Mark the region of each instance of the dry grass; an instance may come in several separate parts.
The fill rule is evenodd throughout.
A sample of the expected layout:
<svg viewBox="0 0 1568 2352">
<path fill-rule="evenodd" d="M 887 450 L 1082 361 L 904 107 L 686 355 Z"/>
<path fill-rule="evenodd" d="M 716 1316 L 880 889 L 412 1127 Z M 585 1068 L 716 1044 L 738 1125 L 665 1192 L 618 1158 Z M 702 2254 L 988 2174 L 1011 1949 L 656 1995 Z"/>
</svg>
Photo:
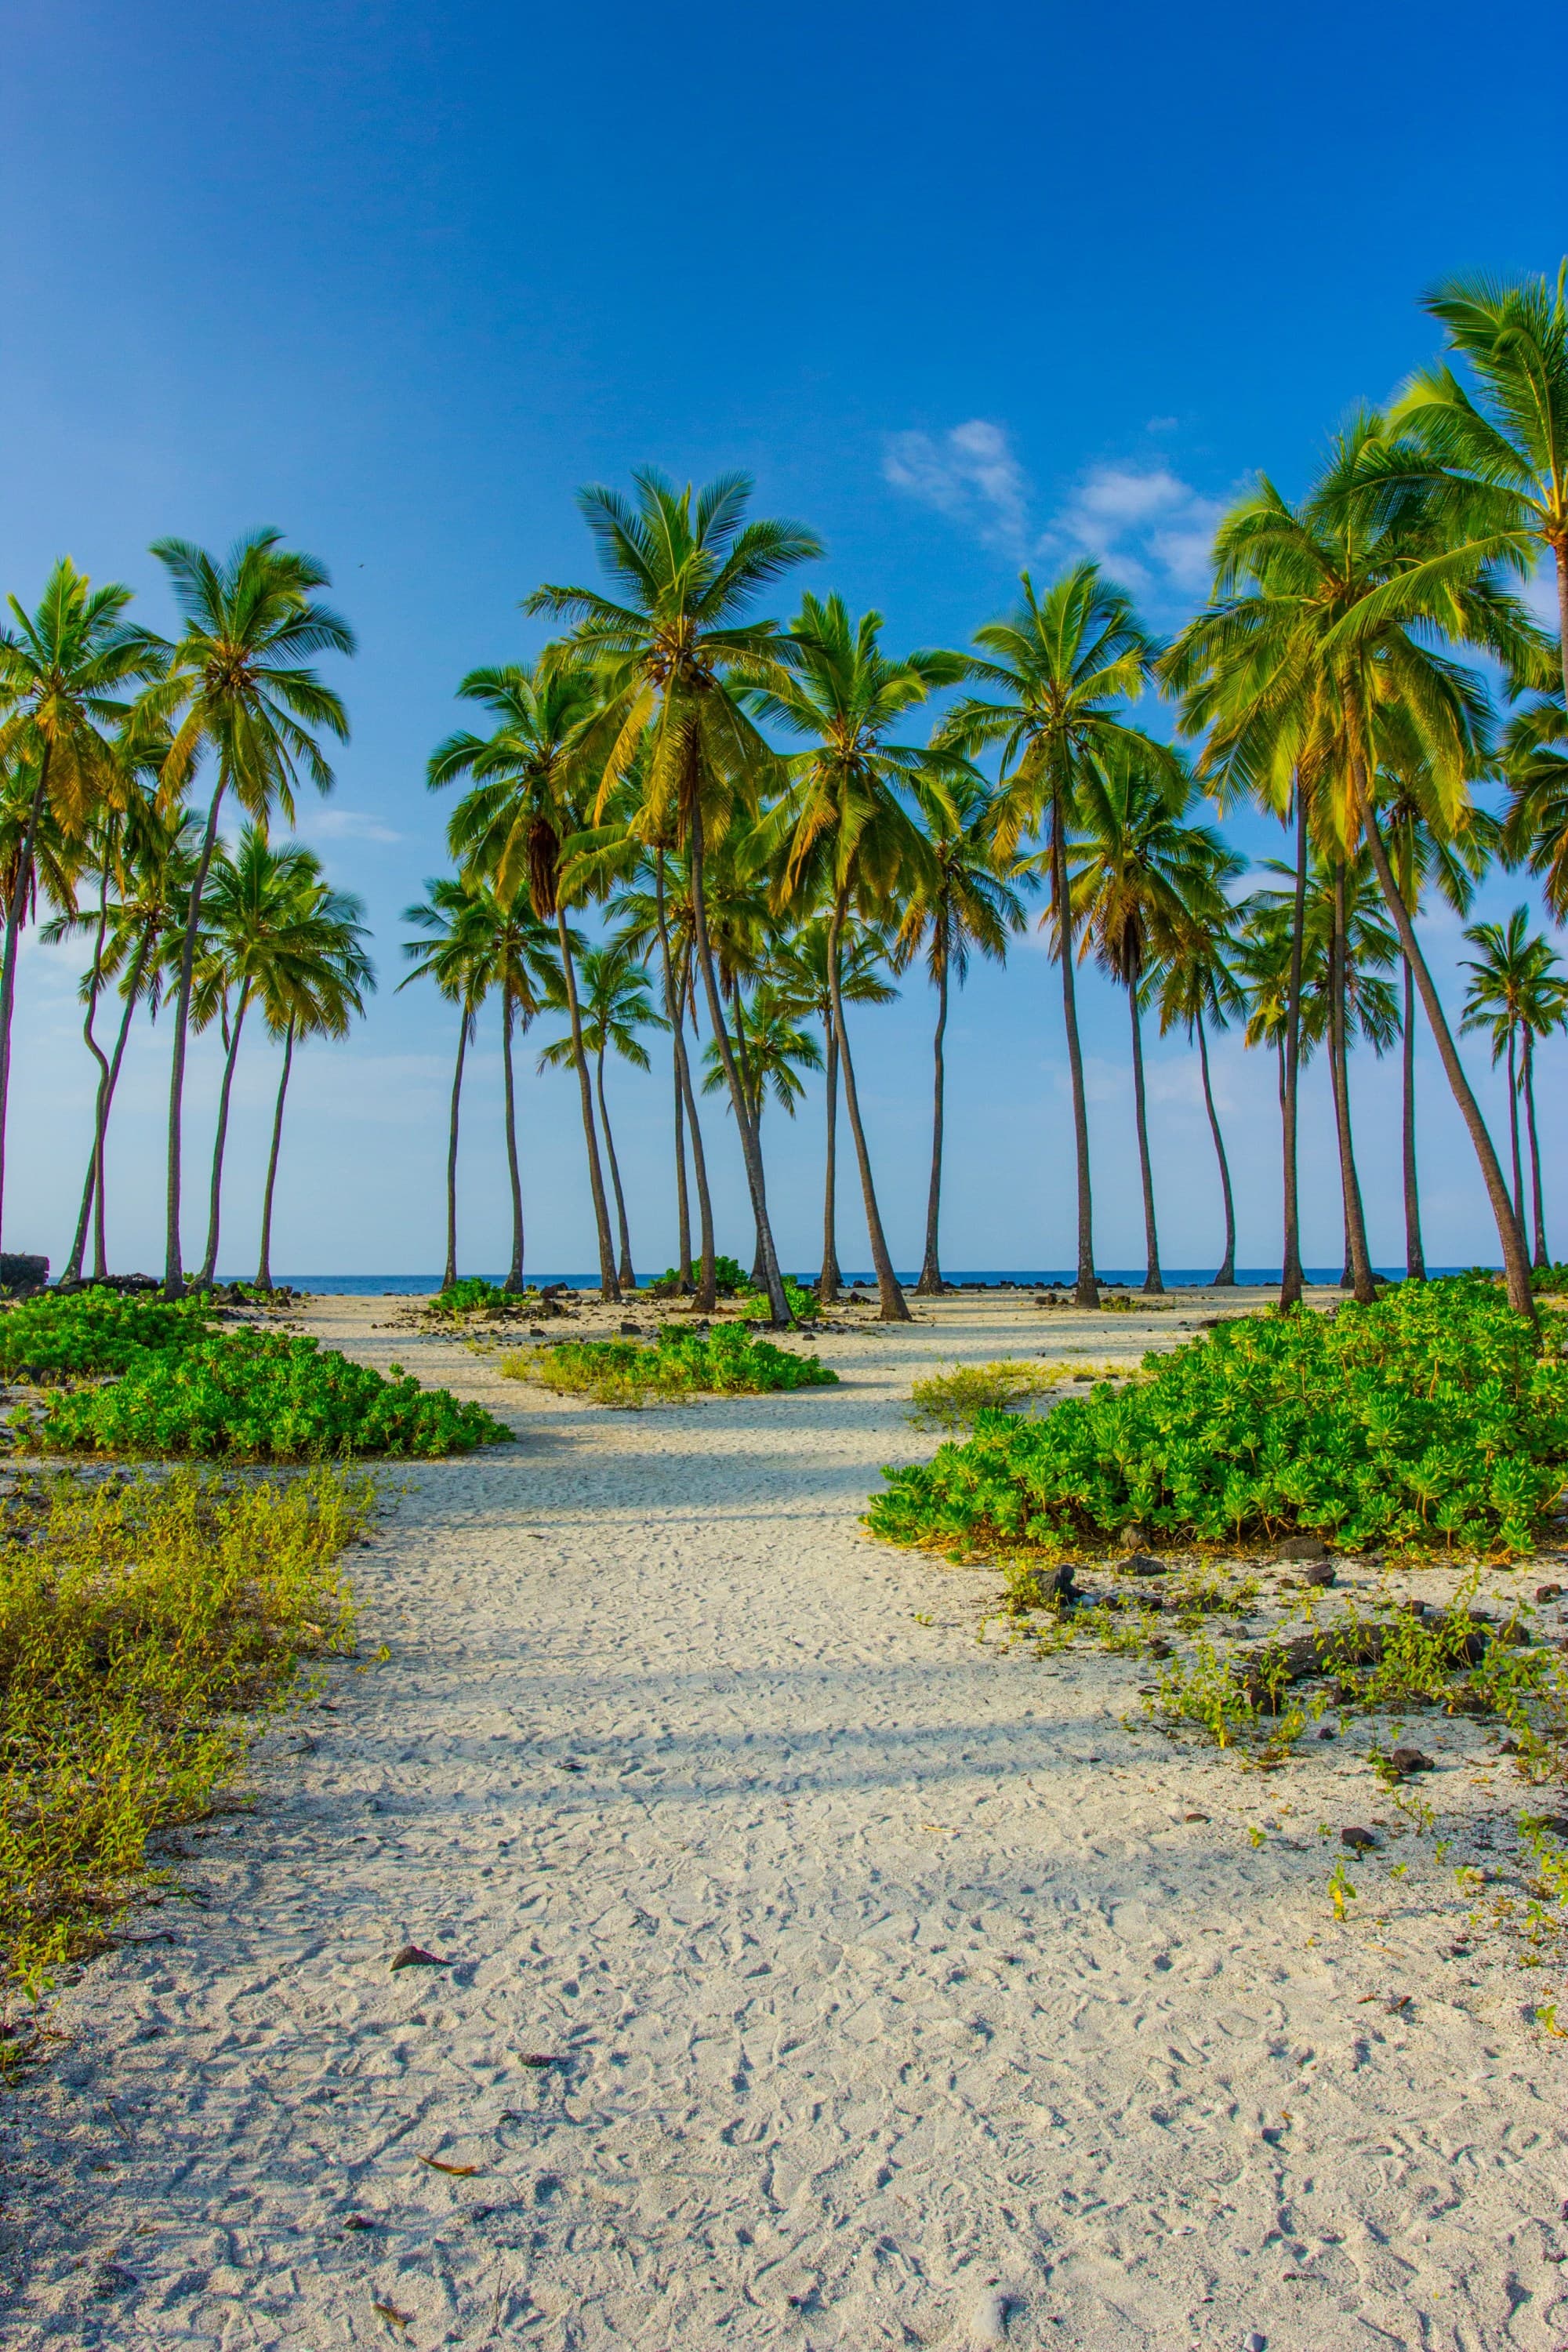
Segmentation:
<svg viewBox="0 0 1568 2352">
<path fill-rule="evenodd" d="M 973 1428 L 979 1412 L 989 1410 L 1013 1411 L 1032 1399 L 1071 1383 L 1089 1383 L 1102 1379 L 1129 1376 L 1131 1367 L 1037 1360 L 997 1360 L 980 1366 L 959 1366 L 915 1381 L 911 1388 L 911 1407 L 907 1417 L 916 1428 L 952 1431 Z"/>
</svg>

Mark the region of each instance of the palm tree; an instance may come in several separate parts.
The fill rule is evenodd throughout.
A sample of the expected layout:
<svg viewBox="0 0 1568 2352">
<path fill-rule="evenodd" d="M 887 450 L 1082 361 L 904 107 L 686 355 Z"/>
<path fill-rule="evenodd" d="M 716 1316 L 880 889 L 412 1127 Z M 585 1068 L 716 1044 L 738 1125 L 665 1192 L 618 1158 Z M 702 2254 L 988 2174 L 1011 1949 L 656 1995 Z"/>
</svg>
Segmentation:
<svg viewBox="0 0 1568 2352">
<path fill-rule="evenodd" d="M 263 1198 L 257 1287 L 271 1289 L 270 1246 L 273 1207 L 285 1103 L 296 1043 L 312 1035 L 344 1037 L 353 1017 L 363 1014 L 363 994 L 374 986 L 374 969 L 364 948 L 363 904 L 355 895 L 329 888 L 311 853 L 301 851 L 300 923 L 310 928 L 314 951 L 290 960 L 287 970 L 275 967 L 258 980 L 255 993 L 270 1034 L 284 1040 L 284 1055 L 276 1099 Z M 307 879 L 309 866 L 315 866 L 314 880 Z"/>
<path fill-rule="evenodd" d="M 1213 1286 L 1235 1286 L 1236 1220 L 1228 1164 L 1213 1093 L 1207 1046 L 1207 1030 L 1224 1032 L 1245 1007 L 1245 998 L 1231 964 L 1236 942 L 1234 911 L 1226 905 L 1222 912 L 1199 914 L 1185 907 L 1151 976 L 1156 990 L 1162 1036 L 1180 1024 L 1197 1045 L 1205 1102 L 1220 1174 L 1225 1223 L 1225 1252 Z M 1217 884 L 1237 877 L 1244 868 L 1243 860 L 1225 849 L 1225 867 L 1213 877 Z"/>
<path fill-rule="evenodd" d="M 1451 532 L 1472 541 L 1489 559 L 1500 558 L 1525 575 L 1543 551 L 1554 567 L 1559 618 L 1559 666 L 1564 694 L 1568 696 L 1568 311 L 1564 299 L 1566 260 L 1552 290 L 1543 277 L 1507 284 L 1476 278 L 1448 280 L 1426 299 L 1425 309 L 1447 329 L 1448 350 L 1467 361 L 1476 382 L 1474 396 L 1446 364 L 1420 372 L 1405 386 L 1389 419 L 1395 444 L 1381 455 L 1373 478 L 1379 488 L 1395 495 L 1411 481 L 1448 509 Z"/>
<path fill-rule="evenodd" d="M 754 1132 L 760 1137 L 761 1119 L 769 1094 L 792 1118 L 805 1090 L 799 1071 L 821 1069 L 824 1056 L 814 1037 L 797 1025 L 796 1009 L 788 994 L 765 984 L 741 995 L 737 1004 L 735 1039 L 738 1058 L 743 1047 L 748 1110 Z M 727 1085 L 717 1039 L 707 1047 L 708 1074 L 704 1080 L 704 1093 L 718 1093 Z M 753 1267 L 753 1285 L 759 1279 Z"/>
<path fill-rule="evenodd" d="M 1541 880 L 1546 907 L 1559 924 L 1568 919 L 1568 718 L 1560 694 L 1543 694 L 1512 717 L 1505 732 L 1500 770 L 1510 790 L 1500 833 L 1505 862 L 1524 866 Z"/>
<path fill-rule="evenodd" d="M 605 751 L 600 810 L 644 751 L 640 804 L 633 823 L 647 842 L 684 847 L 689 856 L 694 949 L 740 1136 L 773 1320 L 782 1328 L 790 1319 L 768 1218 L 763 1174 L 723 1015 L 707 923 L 705 859 L 711 844 L 756 808 L 759 792 L 779 773 L 775 757 L 725 681 L 782 678 L 789 654 L 773 622 L 749 617 L 758 596 L 781 575 L 823 552 L 816 535 L 791 522 L 744 520 L 752 483 L 740 473 L 679 493 L 656 471 L 636 472 L 634 501 L 598 485 L 580 492 L 579 502 L 622 603 L 585 587 L 545 585 L 526 600 L 524 609 L 574 620 L 576 643 L 598 669 L 606 700 L 595 737 Z"/>
<path fill-rule="evenodd" d="M 1214 597 L 1162 665 L 1168 681 L 1184 695 L 1184 729 L 1209 731 L 1198 774 L 1223 794 L 1247 793 L 1279 812 L 1295 803 L 1302 838 L 1310 810 L 1317 835 L 1346 858 L 1363 839 L 1489 1191 L 1513 1307 L 1534 1318 L 1529 1269 L 1502 1173 L 1386 853 L 1378 814 L 1386 772 L 1407 772 L 1412 746 L 1430 783 L 1434 816 L 1447 832 L 1468 805 L 1468 780 L 1488 769 L 1489 704 L 1480 682 L 1449 650 L 1461 643 L 1490 652 L 1517 676 L 1537 666 L 1541 641 L 1518 603 L 1501 590 L 1483 543 L 1457 544 L 1445 510 L 1412 484 L 1379 501 L 1371 493 L 1385 448 L 1383 419 L 1363 411 L 1333 441 L 1327 464 L 1304 502 L 1293 508 L 1267 479 L 1220 527 Z M 1348 1199 L 1354 1192 L 1353 1170 L 1342 1159 L 1348 1125 L 1341 1105 L 1342 1175 Z M 1370 1270 L 1358 1265 L 1358 1286 L 1371 1291 Z"/>
<path fill-rule="evenodd" d="M 995 691 L 995 699 L 974 698 L 960 702 L 939 731 L 938 742 L 973 751 L 1000 744 L 1003 770 L 994 806 L 998 854 L 1010 861 L 1024 834 L 1045 831 L 1050 900 L 1042 922 L 1052 930 L 1060 971 L 1074 1115 L 1077 1196 L 1077 1303 L 1097 1306 L 1087 1104 L 1076 1006 L 1073 925 L 1067 875 L 1067 830 L 1077 816 L 1079 788 L 1090 760 L 1106 757 L 1134 733 L 1119 713 L 1151 677 L 1155 646 L 1138 621 L 1130 597 L 1104 579 L 1095 562 L 1073 565 L 1039 597 L 1028 572 L 1020 574 L 1022 598 L 1007 619 L 985 625 L 974 636 L 985 657 L 974 666 L 974 674 Z M 1173 790 L 1180 790 L 1180 764 L 1169 755 Z M 1157 764 L 1161 747 L 1150 745 L 1146 757 Z"/>
<path fill-rule="evenodd" d="M 1022 897 L 997 870 L 992 791 L 973 772 L 949 765 L 942 771 L 915 777 L 912 785 L 930 854 L 929 869 L 913 877 L 906 893 L 893 954 L 895 969 L 903 970 L 922 949 L 938 1001 L 933 1048 L 934 1073 L 931 1161 L 924 1255 L 916 1295 L 940 1295 L 945 1288 L 940 1264 L 939 1230 L 944 1125 L 944 1045 L 951 982 L 964 986 L 972 949 L 998 962 L 1005 961 L 1007 936 L 1024 929 Z"/>
<path fill-rule="evenodd" d="M 805 922 L 789 938 L 774 946 L 769 959 L 770 985 L 796 1017 L 805 1013 L 820 1021 L 824 1033 L 826 1132 L 823 1250 L 817 1289 L 819 1305 L 833 1304 L 843 1286 L 837 1246 L 837 1097 L 838 1062 L 830 970 L 831 917 L 817 915 Z M 841 1004 L 890 1003 L 899 992 L 879 976 L 888 950 L 883 931 L 849 915 L 839 929 L 832 959 Z"/>
<path fill-rule="evenodd" d="M 651 1060 L 637 1034 L 640 1028 L 665 1026 L 650 998 L 651 976 L 624 937 L 583 950 L 580 960 L 582 1003 L 581 1039 L 584 1050 L 595 1058 L 599 1116 L 616 1205 L 619 1247 L 618 1278 L 623 1289 L 636 1290 L 625 1195 L 609 1119 L 605 1087 L 605 1062 L 610 1047 L 634 1068 L 648 1071 Z M 570 1034 L 542 1049 L 539 1056 L 539 1069 L 565 1066 L 572 1063 L 574 1044 Z"/>
<path fill-rule="evenodd" d="M 304 663 L 322 650 L 352 655 L 355 640 L 347 624 L 312 593 L 330 583 L 326 570 L 315 558 L 282 548 L 280 532 L 266 528 L 241 540 L 220 560 L 184 539 L 156 541 L 152 551 L 164 566 L 184 625 L 170 654 L 165 677 L 146 697 L 150 719 L 173 727 L 162 775 L 164 793 L 181 799 L 204 749 L 215 755 L 216 777 L 192 885 L 175 1000 L 169 1105 L 164 1290 L 171 1298 L 184 1292 L 180 1227 L 183 1091 L 192 991 L 202 902 L 224 800 L 231 792 L 252 819 L 264 825 L 275 812 L 294 823 L 294 790 L 301 772 L 324 794 L 334 781 L 318 738 L 348 739 L 348 723 L 340 698 Z"/>
<path fill-rule="evenodd" d="M 220 1020 L 225 1033 L 225 1053 L 213 1149 L 207 1240 L 197 1286 L 209 1288 L 215 1280 L 219 1247 L 222 1177 L 233 1080 L 247 1013 L 257 998 L 281 1003 L 292 987 L 308 988 L 315 976 L 324 950 L 318 908 L 322 875 L 316 856 L 296 843 L 274 849 L 260 826 L 247 823 L 232 856 L 220 842 L 210 865 L 204 898 L 191 1003 L 192 1023 L 198 1033 Z"/>
<path fill-rule="evenodd" d="M 1464 937 L 1479 953 L 1461 966 L 1472 975 L 1462 1010 L 1461 1033 L 1483 1030 L 1490 1036 L 1492 1066 L 1506 1055 L 1515 1213 L 1522 1236 L 1525 1224 L 1519 1110 L 1521 1091 L 1526 1097 L 1531 1160 L 1535 1264 L 1547 1265 L 1533 1090 L 1533 1040 L 1568 1024 L 1568 981 L 1559 971 L 1559 959 L 1543 936 L 1529 934 L 1529 908 L 1521 905 L 1504 924 L 1486 922 L 1467 928 Z"/>
<path fill-rule="evenodd" d="M 1101 968 L 1126 991 L 1130 1011 L 1135 1115 L 1143 1200 L 1146 1245 L 1145 1293 L 1163 1295 L 1147 1118 L 1140 1004 L 1151 970 L 1177 943 L 1189 919 L 1214 924 L 1225 919 L 1219 879 L 1240 870 L 1213 830 L 1184 822 L 1193 796 L 1189 783 L 1179 799 L 1173 797 L 1169 753 L 1150 760 L 1143 739 L 1130 733 L 1084 762 L 1079 785 L 1077 822 L 1069 827 L 1067 854 L 1072 920 L 1082 931 L 1080 960 L 1092 949 Z"/>
<path fill-rule="evenodd" d="M 460 1103 L 467 1049 L 472 1040 L 484 986 L 485 952 L 475 934 L 472 900 L 458 878 L 446 876 L 426 880 L 427 899 L 404 908 L 403 919 L 426 935 L 403 943 L 403 953 L 415 966 L 399 983 L 400 990 L 419 979 L 431 978 L 445 999 L 460 1006 L 459 1031 L 449 1110 L 446 1200 L 447 1207 L 444 1288 L 451 1288 L 458 1280 L 457 1234 L 457 1181 Z"/>
<path fill-rule="evenodd" d="M 6 598 L 14 625 L 0 630 L 0 774 L 5 777 L 8 802 L 21 786 L 26 794 L 9 867 L 3 956 L 0 960 L 0 1206 L 2 1211 L 16 956 L 24 913 L 32 887 L 36 843 L 47 810 L 66 835 L 80 837 L 100 810 L 118 801 L 125 774 L 106 733 L 122 723 L 129 710 L 121 691 L 157 676 L 165 651 L 157 636 L 123 620 L 132 592 L 117 583 L 97 588 L 65 557 L 52 567 L 37 610 L 29 614 L 14 596 Z"/>
<path fill-rule="evenodd" d="M 780 905 L 823 905 L 828 913 L 827 976 L 837 1057 L 859 1171 L 865 1215 L 884 1320 L 908 1321 L 910 1313 L 888 1249 L 877 1199 L 838 979 L 838 943 L 849 913 L 879 919 L 934 873 L 931 852 L 911 804 L 915 780 L 955 766 L 954 756 L 889 741 L 889 730 L 935 689 L 963 677 L 969 665 L 957 654 L 922 649 L 896 660 L 881 651 L 882 615 L 873 610 L 854 622 L 842 598 L 806 596 L 791 631 L 798 668 L 752 694 L 756 710 L 812 746 L 787 760 L 789 784 L 770 821 L 780 846 Z"/>
<path fill-rule="evenodd" d="M 565 914 L 571 889 L 563 883 L 565 844 L 586 824 L 594 789 L 584 750 L 588 730 L 599 706 L 598 689 L 589 670 L 560 647 L 548 648 L 531 669 L 516 665 L 477 669 L 463 678 L 458 693 L 489 710 L 498 724 L 488 738 L 463 730 L 447 738 L 430 758 L 426 780 L 434 790 L 468 776 L 473 782 L 447 828 L 449 845 L 459 865 L 490 877 L 500 898 L 510 904 L 525 886 L 536 919 L 554 923 L 572 1040 L 599 1255 L 601 1294 L 606 1300 L 618 1297 L 615 1255 L 595 1122 L 574 964 Z"/>
</svg>

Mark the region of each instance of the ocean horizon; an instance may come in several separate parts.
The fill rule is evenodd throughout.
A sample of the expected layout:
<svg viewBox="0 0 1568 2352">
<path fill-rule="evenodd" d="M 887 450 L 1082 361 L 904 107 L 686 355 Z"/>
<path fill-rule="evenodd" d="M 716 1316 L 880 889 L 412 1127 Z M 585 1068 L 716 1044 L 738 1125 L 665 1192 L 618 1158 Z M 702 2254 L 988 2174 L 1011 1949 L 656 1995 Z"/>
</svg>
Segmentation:
<svg viewBox="0 0 1568 2352">
<path fill-rule="evenodd" d="M 322 1295 L 418 1296 L 440 1291 L 442 1277 L 433 1273 L 405 1275 L 381 1274 L 353 1275 L 294 1274 L 276 1276 L 276 1286 Z M 943 1277 L 951 1285 L 1015 1286 L 1039 1288 L 1071 1286 L 1077 1277 L 1073 1269 L 952 1270 Z M 582 1272 L 526 1274 L 524 1279 L 531 1287 L 560 1283 L 572 1289 L 598 1289 L 599 1275 Z M 1166 1288 L 1209 1288 L 1215 1280 L 1212 1269 L 1162 1268 Z M 1237 1269 L 1237 1287 L 1278 1287 L 1282 1276 L 1279 1268 L 1244 1267 Z M 1143 1267 L 1100 1269 L 1098 1279 L 1106 1286 L 1140 1287 L 1144 1278 Z M 1339 1287 L 1341 1268 L 1313 1267 L 1305 1270 L 1305 1281 L 1313 1287 Z M 876 1277 L 873 1272 L 845 1271 L 842 1282 L 847 1287 L 875 1287 Z M 1473 1271 L 1472 1266 L 1446 1265 L 1427 1268 L 1432 1276 Z M 919 1269 L 897 1269 L 900 1282 L 911 1290 L 918 1279 Z M 1404 1268 L 1384 1265 L 1373 1270 L 1392 1282 L 1404 1279 Z M 499 1285 L 506 1278 L 501 1271 L 484 1273 L 479 1277 Z M 222 1281 L 249 1281 L 247 1276 L 224 1276 Z M 816 1280 L 816 1269 L 796 1279 Z M 1494 1274 L 1501 1269 L 1485 1265 L 1479 1270 Z"/>
</svg>

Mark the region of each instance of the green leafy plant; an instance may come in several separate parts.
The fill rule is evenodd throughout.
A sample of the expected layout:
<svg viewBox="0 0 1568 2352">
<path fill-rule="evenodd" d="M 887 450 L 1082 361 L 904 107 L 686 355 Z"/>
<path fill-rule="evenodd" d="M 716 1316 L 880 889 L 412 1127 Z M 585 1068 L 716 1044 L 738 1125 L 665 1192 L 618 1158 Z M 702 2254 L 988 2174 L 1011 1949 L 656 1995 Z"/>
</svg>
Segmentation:
<svg viewBox="0 0 1568 2352">
<path fill-rule="evenodd" d="M 977 1366 L 957 1366 L 914 1381 L 911 1386 L 911 1407 L 906 1417 L 916 1428 L 950 1430 L 973 1427 L 982 1411 L 1007 1412 L 1058 1384 L 1060 1369 L 1024 1360 L 999 1360 Z"/>
<path fill-rule="evenodd" d="M 147 1842 L 155 1831 L 200 1817 L 243 1768 L 247 1731 L 237 1713 L 282 1704 L 302 1660 L 353 1650 L 354 1613 L 337 1556 L 370 1518 L 375 1497 L 370 1479 L 328 1467 L 289 1478 L 228 1483 L 186 1469 L 153 1479 L 84 1481 L 67 1473 L 26 1481 L 0 1514 L 0 1976 L 35 1998 L 57 1969 L 99 1940 L 145 1873 Z"/>
<path fill-rule="evenodd" d="M 930 1463 L 893 1469 L 866 1515 L 872 1531 L 896 1541 L 949 1548 L 1070 1540 L 1106 1541 L 1135 1525 L 1169 1542 L 1260 1540 L 1296 1528 L 1318 1529 L 1347 1546 L 1394 1543 L 1502 1554 L 1529 1552 L 1562 1492 L 1568 1458 L 1568 1364 L 1560 1353 L 1564 1319 L 1545 1314 L 1540 1334 L 1490 1280 L 1460 1277 L 1389 1289 L 1370 1305 L 1232 1321 L 1168 1354 L 1145 1356 L 1142 1379 L 1061 1402 L 1047 1417 L 982 1416 L 969 1443 L 944 1444 Z"/>
<path fill-rule="evenodd" d="M 818 1318 L 821 1310 L 815 1294 L 804 1288 L 789 1276 L 783 1276 L 785 1299 L 792 1317 L 796 1323 L 811 1322 Z M 740 1317 L 750 1321 L 767 1320 L 772 1310 L 765 1293 L 749 1291 L 740 1304 Z"/>
<path fill-rule="evenodd" d="M 477 1404 L 460 1402 L 446 1390 L 425 1390 L 409 1376 L 390 1380 L 309 1338 L 241 1329 L 177 1349 L 140 1353 L 120 1380 L 53 1397 L 37 1421 L 22 1407 L 11 1416 L 10 1426 L 18 1451 L 285 1462 L 359 1455 L 437 1456 L 511 1438 L 511 1433 Z"/>
<path fill-rule="evenodd" d="M 195 1345 L 210 1336 L 213 1319 L 210 1304 L 195 1297 L 172 1304 L 160 1298 L 95 1287 L 71 1292 L 45 1292 L 0 1310 L 0 1378 L 50 1385 L 89 1376 L 123 1371 L 148 1351 L 174 1351 Z"/>
<path fill-rule="evenodd" d="M 837 1374 L 813 1358 L 794 1355 L 755 1337 L 744 1324 L 716 1325 L 708 1335 L 667 1329 L 651 1347 L 630 1341 L 572 1341 L 502 1358 L 499 1368 L 506 1377 L 531 1380 L 557 1392 L 584 1395 L 601 1403 L 638 1407 L 651 1395 L 672 1397 L 705 1391 L 727 1394 L 773 1392 L 837 1384 Z"/>
<path fill-rule="evenodd" d="M 714 1262 L 716 1290 L 720 1297 L 733 1297 L 752 1289 L 751 1276 L 736 1258 L 717 1254 Z M 678 1269 L 671 1265 L 647 1285 L 648 1295 L 654 1297 L 667 1297 L 678 1295 L 680 1280 Z"/>
<path fill-rule="evenodd" d="M 537 1292 L 522 1293 L 511 1292 L 481 1277 L 470 1276 L 448 1285 L 428 1300 L 426 1312 L 434 1318 L 457 1322 L 478 1317 L 502 1318 L 536 1311 L 539 1302 Z"/>
</svg>

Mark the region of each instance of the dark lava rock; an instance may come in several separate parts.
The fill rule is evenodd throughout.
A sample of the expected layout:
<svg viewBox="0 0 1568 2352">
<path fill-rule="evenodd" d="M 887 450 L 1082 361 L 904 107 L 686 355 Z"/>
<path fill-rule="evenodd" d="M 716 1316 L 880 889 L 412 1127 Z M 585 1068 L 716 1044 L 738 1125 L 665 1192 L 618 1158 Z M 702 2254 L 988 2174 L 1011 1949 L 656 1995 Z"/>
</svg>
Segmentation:
<svg viewBox="0 0 1568 2352">
<path fill-rule="evenodd" d="M 1538 1603 L 1548 1602 L 1559 1599 L 1563 1592 L 1563 1587 L 1556 1583 L 1546 1583 L 1536 1588 L 1534 1598 Z"/>
<path fill-rule="evenodd" d="M 1433 1759 L 1413 1746 L 1401 1746 L 1394 1747 L 1387 1759 L 1393 1770 L 1402 1776 L 1436 1769 Z"/>
<path fill-rule="evenodd" d="M 1372 1831 L 1363 1827 L 1352 1825 L 1341 1830 L 1341 1843 L 1357 1853 L 1376 1849 L 1380 1841 Z"/>
<path fill-rule="evenodd" d="M 1540 1827 L 1560 1839 L 1568 1840 L 1568 1814 L 1558 1813 L 1538 1817 Z"/>
<path fill-rule="evenodd" d="M 1142 1550 L 1130 1553 L 1121 1563 L 1124 1573 L 1136 1576 L 1160 1576 L 1168 1573 L 1168 1562 Z"/>
<path fill-rule="evenodd" d="M 1272 1547 L 1270 1557 L 1279 1561 L 1321 1561 L 1327 1559 L 1327 1548 L 1321 1538 L 1309 1533 L 1300 1533 L 1281 1539 Z"/>
<path fill-rule="evenodd" d="M 1305 1568 L 1301 1580 L 1304 1586 L 1325 1589 L 1332 1586 L 1335 1582 L 1336 1571 L 1332 1562 L 1324 1559 L 1312 1561 Z"/>
</svg>

